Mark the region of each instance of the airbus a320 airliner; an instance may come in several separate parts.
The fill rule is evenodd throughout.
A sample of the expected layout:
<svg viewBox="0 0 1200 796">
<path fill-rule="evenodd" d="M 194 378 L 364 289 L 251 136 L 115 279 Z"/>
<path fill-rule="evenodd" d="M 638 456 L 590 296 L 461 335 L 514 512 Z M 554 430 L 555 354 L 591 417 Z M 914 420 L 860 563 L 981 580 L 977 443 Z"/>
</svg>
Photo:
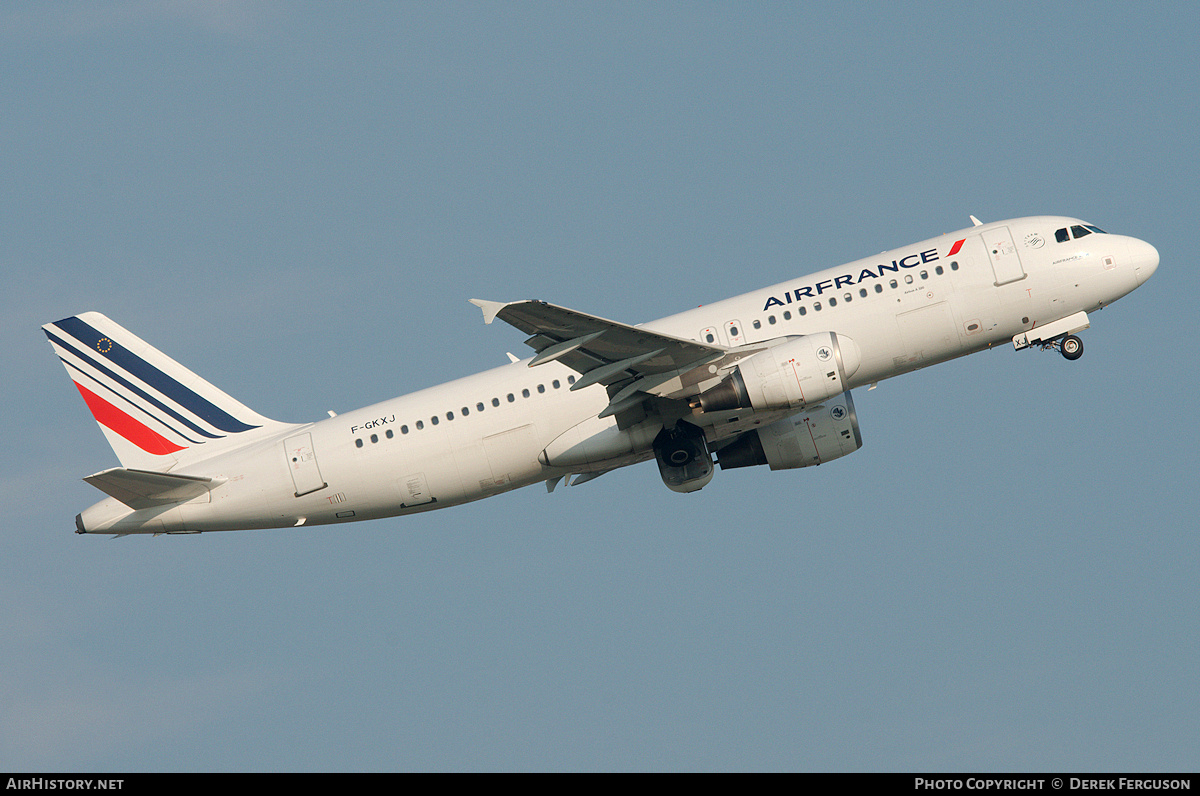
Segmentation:
<svg viewBox="0 0 1200 796">
<path fill-rule="evenodd" d="M 845 456 L 862 446 L 852 389 L 1001 344 L 1057 350 L 1070 361 L 1083 354 L 1078 332 L 1089 327 L 1089 315 L 1134 290 L 1155 272 L 1160 256 L 1152 245 L 1067 217 L 1031 217 L 984 224 L 972 217 L 975 226 L 640 325 L 627 325 L 540 301 L 497 302 L 473 299 L 488 324 L 497 318 L 527 334 L 533 357 L 394 399 L 306 424 L 283 423 L 258 414 L 99 313 L 89 312 L 48 324 L 43 329 L 122 465 L 84 478 L 109 496 L 76 516 L 77 533 L 168 534 L 329 524 L 403 515 L 461 504 L 539 482 L 577 485 L 620 467 L 654 459 L 665 486 L 679 493 L 700 490 L 721 469 L 761 465 L 777 470 L 818 465 Z"/>
</svg>

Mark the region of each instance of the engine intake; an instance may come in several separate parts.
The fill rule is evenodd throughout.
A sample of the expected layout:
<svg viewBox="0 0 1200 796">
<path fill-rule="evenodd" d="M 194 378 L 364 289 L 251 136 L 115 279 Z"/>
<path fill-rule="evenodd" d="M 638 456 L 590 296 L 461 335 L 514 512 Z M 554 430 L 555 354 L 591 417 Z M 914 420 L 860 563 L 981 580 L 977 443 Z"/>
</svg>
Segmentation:
<svg viewBox="0 0 1200 796">
<path fill-rule="evenodd" d="M 703 431 L 697 427 L 684 421 L 678 421 L 672 429 L 664 428 L 654 440 L 653 448 L 663 482 L 673 491 L 685 493 L 699 490 L 710 482 L 715 471 L 706 443 Z"/>
</svg>

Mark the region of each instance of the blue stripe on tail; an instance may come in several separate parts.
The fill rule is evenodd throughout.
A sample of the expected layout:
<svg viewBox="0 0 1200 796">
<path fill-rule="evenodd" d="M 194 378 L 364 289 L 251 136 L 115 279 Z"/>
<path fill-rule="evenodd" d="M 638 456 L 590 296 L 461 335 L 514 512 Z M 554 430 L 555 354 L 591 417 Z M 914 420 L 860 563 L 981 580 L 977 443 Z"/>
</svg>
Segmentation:
<svg viewBox="0 0 1200 796">
<path fill-rule="evenodd" d="M 173 400 L 213 426 L 228 433 L 237 433 L 260 427 L 244 423 L 213 404 L 205 398 L 98 331 L 76 316 L 57 321 L 54 325 L 81 342 L 87 351 L 87 359 L 96 365 L 96 355 L 93 351 Z"/>
</svg>

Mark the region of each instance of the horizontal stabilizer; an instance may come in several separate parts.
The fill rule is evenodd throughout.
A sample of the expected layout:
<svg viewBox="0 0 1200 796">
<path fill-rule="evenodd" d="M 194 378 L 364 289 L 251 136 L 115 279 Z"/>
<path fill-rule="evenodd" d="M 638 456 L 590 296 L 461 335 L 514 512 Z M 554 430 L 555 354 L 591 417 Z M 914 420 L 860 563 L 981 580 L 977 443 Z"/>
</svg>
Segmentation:
<svg viewBox="0 0 1200 796">
<path fill-rule="evenodd" d="M 134 510 L 184 502 L 204 495 L 225 481 L 220 479 L 120 468 L 112 468 L 82 479 Z"/>
</svg>

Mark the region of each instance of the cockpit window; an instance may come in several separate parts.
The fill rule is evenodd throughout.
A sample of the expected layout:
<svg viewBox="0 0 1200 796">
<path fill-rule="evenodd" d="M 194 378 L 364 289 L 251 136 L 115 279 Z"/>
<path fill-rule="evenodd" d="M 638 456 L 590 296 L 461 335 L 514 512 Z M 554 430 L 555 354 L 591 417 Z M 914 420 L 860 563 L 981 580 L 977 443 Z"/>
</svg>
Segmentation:
<svg viewBox="0 0 1200 796">
<path fill-rule="evenodd" d="M 1093 233 L 1108 234 L 1102 229 L 1094 225 L 1086 224 L 1084 225 L 1071 225 L 1069 234 L 1067 228 L 1061 228 L 1055 231 L 1055 238 L 1057 242 L 1066 242 L 1073 237 L 1077 239 Z"/>
</svg>

